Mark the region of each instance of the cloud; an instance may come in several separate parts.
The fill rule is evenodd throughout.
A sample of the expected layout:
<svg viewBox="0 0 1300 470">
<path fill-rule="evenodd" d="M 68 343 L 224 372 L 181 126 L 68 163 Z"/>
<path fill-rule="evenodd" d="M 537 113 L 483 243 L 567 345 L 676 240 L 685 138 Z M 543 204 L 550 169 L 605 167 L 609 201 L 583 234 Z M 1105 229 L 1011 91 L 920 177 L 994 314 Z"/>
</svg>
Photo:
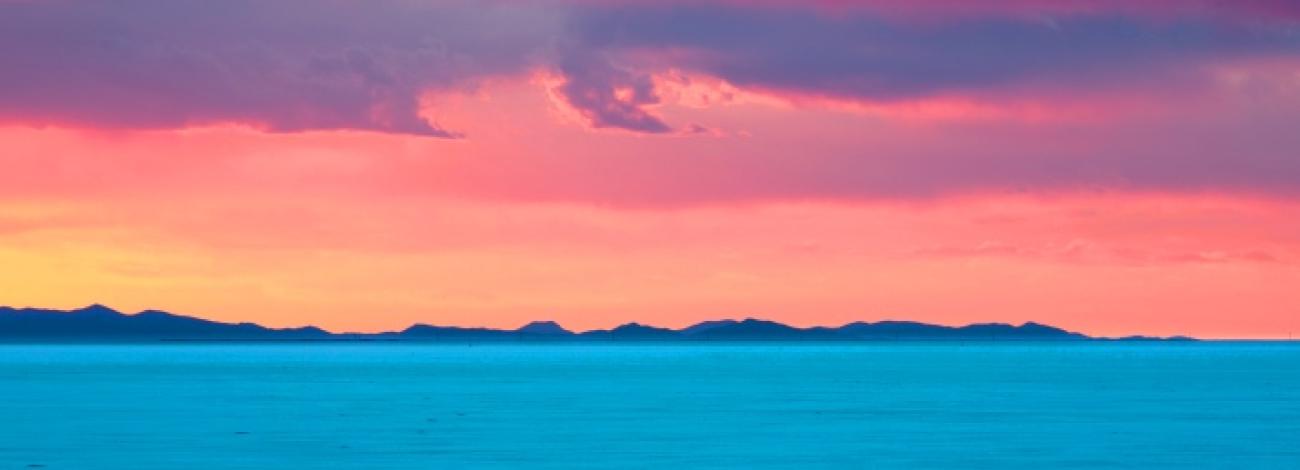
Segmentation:
<svg viewBox="0 0 1300 470">
<path fill-rule="evenodd" d="M 491 78 L 523 76 L 541 69 L 565 76 L 559 94 L 595 127 L 664 134 L 673 126 L 650 110 L 659 101 L 651 77 L 675 69 L 717 77 L 742 88 L 875 101 L 901 100 L 947 94 L 1017 95 L 1194 86 L 1202 77 L 1196 66 L 1236 58 L 1295 56 L 1300 50 L 1296 8 L 1289 2 L 1151 2 L 1135 8 L 1128 2 L 1096 1 L 1046 2 L 1018 0 L 944 9 L 893 1 L 804 3 L 780 1 L 654 2 L 511 2 L 290 0 L 269 3 L 246 0 L 224 2 L 129 0 L 111 3 L 67 0 L 0 4 L 0 121 L 113 128 L 165 128 L 234 121 L 282 132 L 322 129 L 353 129 L 444 137 L 457 134 L 425 118 L 418 102 L 422 92 L 475 87 Z"/>
<path fill-rule="evenodd" d="M 865 9 L 830 15 L 812 9 L 791 7 L 749 8 L 711 4 L 694 5 L 590 8 L 577 15 L 574 29 L 588 47 L 628 54 L 662 51 L 643 61 L 643 67 L 674 67 L 719 77 L 736 86 L 869 100 L 897 100 L 956 93 L 1034 93 L 1043 89 L 1154 88 L 1203 78 L 1195 70 L 1198 65 L 1231 58 L 1300 55 L 1300 38 L 1294 25 L 1225 21 L 1202 14 L 1160 20 L 1111 12 L 1086 12 L 1051 18 L 1025 17 L 1020 14 L 981 16 L 927 24 L 898 20 Z"/>
<path fill-rule="evenodd" d="M 672 130 L 662 120 L 646 111 L 645 107 L 659 102 L 650 75 L 636 74 L 617 68 L 600 58 L 589 56 L 568 57 L 559 64 L 565 78 L 556 91 L 595 128 L 616 128 L 651 133 L 663 133 Z"/>
<path fill-rule="evenodd" d="M 93 127 L 162 128 L 231 121 L 255 124 L 271 131 L 287 132 L 317 129 L 352 129 L 446 137 L 454 134 L 420 117 L 417 99 L 423 90 L 472 86 L 484 77 L 520 74 L 533 66 L 539 38 L 550 25 L 543 14 L 521 17 L 526 11 L 479 6 L 472 2 L 450 2 L 427 6 L 411 2 L 387 2 L 375 5 L 337 0 L 268 2 L 237 0 L 229 2 L 129 0 L 111 3 L 72 1 L 0 3 L 0 61 L 7 73 L 0 75 L 0 118 L 12 121 Z"/>
</svg>

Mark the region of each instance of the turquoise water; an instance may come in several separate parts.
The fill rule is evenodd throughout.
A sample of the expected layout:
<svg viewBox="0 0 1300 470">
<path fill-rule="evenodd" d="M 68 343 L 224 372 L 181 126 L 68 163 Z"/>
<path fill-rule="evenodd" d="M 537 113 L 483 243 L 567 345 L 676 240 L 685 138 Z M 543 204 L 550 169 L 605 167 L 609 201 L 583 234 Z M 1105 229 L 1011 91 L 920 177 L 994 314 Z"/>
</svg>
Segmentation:
<svg viewBox="0 0 1300 470">
<path fill-rule="evenodd" d="M 282 344 L 0 345 L 0 468 L 123 469 L 458 468 L 462 467 L 779 468 L 840 467 L 895 468 L 1300 468 L 1300 345 L 1272 343 L 1190 343 L 924 344 L 530 345 Z"/>
</svg>

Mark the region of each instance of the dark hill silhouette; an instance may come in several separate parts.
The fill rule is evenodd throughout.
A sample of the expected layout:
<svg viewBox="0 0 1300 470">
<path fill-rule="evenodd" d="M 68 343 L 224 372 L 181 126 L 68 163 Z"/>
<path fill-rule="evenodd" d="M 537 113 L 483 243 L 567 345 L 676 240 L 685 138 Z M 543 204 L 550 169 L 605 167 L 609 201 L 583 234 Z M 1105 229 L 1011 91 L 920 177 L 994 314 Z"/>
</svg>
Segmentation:
<svg viewBox="0 0 1300 470">
<path fill-rule="evenodd" d="M 739 323 L 735 320 L 731 320 L 718 320 L 704 321 L 680 330 L 681 333 L 688 335 L 696 335 L 715 328 L 730 326 Z"/>
<path fill-rule="evenodd" d="M 330 333 L 315 327 L 273 329 L 250 323 L 224 323 L 152 310 L 127 315 L 102 305 L 95 304 L 84 308 L 67 311 L 29 308 L 19 309 L 0 307 L 0 339 L 13 340 L 17 339 L 116 340 L 138 339 L 147 340 L 176 339 L 180 340 L 233 339 L 267 340 L 272 339 L 325 339 L 331 337 Z"/>
<path fill-rule="evenodd" d="M 638 323 L 628 323 L 609 330 L 592 330 L 580 334 L 584 339 L 618 341 L 658 341 L 677 340 L 681 339 L 679 331 L 643 325 Z"/>
<path fill-rule="evenodd" d="M 1070 341 L 1100 339 L 1032 322 L 1019 325 L 985 323 L 954 327 L 904 321 L 856 322 L 837 327 L 799 328 L 775 322 L 757 319 L 708 321 L 677 330 L 630 323 L 608 330 L 597 330 L 575 333 L 552 321 L 536 321 L 514 330 L 486 328 L 449 327 L 417 324 L 400 331 L 374 334 L 331 333 L 315 327 L 275 329 L 251 323 L 225 323 L 153 310 L 128 315 L 97 304 L 79 309 L 65 311 L 45 309 L 0 307 L 0 341 L 134 341 L 189 340 L 193 341 L 372 340 L 449 342 L 550 341 L 929 341 Z M 1159 338 L 1144 336 L 1132 336 L 1110 340 L 1191 340 L 1185 337 Z"/>
<path fill-rule="evenodd" d="M 518 338 L 515 331 L 481 328 L 444 327 L 422 324 L 416 324 L 398 333 L 393 334 L 381 333 L 385 338 L 402 339 L 444 341 L 493 341 L 512 340 Z"/>
<path fill-rule="evenodd" d="M 859 322 L 851 323 L 839 328 L 838 331 L 855 339 L 874 340 L 904 339 L 911 340 L 948 340 L 952 339 L 967 340 L 1031 339 L 1036 340 L 1074 340 L 1089 339 L 1087 336 L 1053 327 L 1030 322 L 1019 326 L 997 323 L 974 324 L 961 327 L 947 327 L 914 322 L 898 321 L 884 321 L 873 323 Z"/>
<path fill-rule="evenodd" d="M 534 321 L 514 331 L 526 335 L 547 336 L 570 336 L 574 334 L 553 321 Z"/>
<path fill-rule="evenodd" d="M 839 335 L 836 330 L 821 328 L 801 329 L 775 322 L 755 319 L 750 318 L 742 321 L 715 322 L 703 327 L 699 324 L 684 330 L 685 336 L 695 340 L 711 340 L 715 341 L 738 340 L 756 341 L 767 340 L 840 340 L 848 338 Z"/>
</svg>

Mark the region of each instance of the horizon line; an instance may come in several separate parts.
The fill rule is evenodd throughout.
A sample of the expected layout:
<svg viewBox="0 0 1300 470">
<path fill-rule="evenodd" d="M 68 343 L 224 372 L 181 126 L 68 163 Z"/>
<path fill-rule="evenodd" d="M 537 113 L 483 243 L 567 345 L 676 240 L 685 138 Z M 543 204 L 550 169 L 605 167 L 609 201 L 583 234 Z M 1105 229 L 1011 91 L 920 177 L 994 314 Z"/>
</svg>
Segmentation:
<svg viewBox="0 0 1300 470">
<path fill-rule="evenodd" d="M 254 321 L 225 321 L 189 314 L 183 314 L 161 309 L 148 308 L 134 312 L 122 311 L 99 302 L 95 302 L 79 308 L 63 309 L 32 306 L 21 307 L 0 305 L 0 309 L 17 311 L 28 310 L 63 313 L 72 313 L 100 309 L 130 317 L 148 313 L 158 313 L 226 325 L 252 325 L 264 329 L 280 331 L 314 329 L 335 336 L 375 336 L 399 334 L 417 327 L 450 328 L 470 330 L 486 330 L 502 332 L 519 332 L 530 326 L 541 324 L 550 324 L 571 335 L 611 331 L 617 328 L 634 325 L 677 332 L 682 332 L 707 323 L 726 323 L 759 322 L 775 324 L 802 331 L 821 329 L 837 329 L 856 324 L 902 323 L 956 329 L 978 326 L 1006 326 L 1016 328 L 1031 326 L 1042 326 L 1081 336 L 1088 339 L 1110 340 L 1119 339 L 1190 339 L 1205 341 L 1294 342 L 1294 338 L 1205 338 L 1182 334 L 1164 335 L 1154 335 L 1135 333 L 1113 336 L 1094 335 L 1032 320 L 1020 322 L 980 321 L 962 324 L 949 324 L 891 318 L 872 321 L 864 320 L 853 320 L 837 325 L 796 326 L 780 321 L 754 316 L 717 318 L 700 320 L 679 328 L 659 326 L 634 320 L 623 322 L 610 327 L 581 330 L 570 330 L 557 321 L 544 319 L 531 320 L 517 327 L 495 327 L 479 325 L 463 325 L 416 322 L 400 328 L 368 332 L 358 331 L 338 331 L 311 324 L 292 326 L 267 326 Z"/>
</svg>

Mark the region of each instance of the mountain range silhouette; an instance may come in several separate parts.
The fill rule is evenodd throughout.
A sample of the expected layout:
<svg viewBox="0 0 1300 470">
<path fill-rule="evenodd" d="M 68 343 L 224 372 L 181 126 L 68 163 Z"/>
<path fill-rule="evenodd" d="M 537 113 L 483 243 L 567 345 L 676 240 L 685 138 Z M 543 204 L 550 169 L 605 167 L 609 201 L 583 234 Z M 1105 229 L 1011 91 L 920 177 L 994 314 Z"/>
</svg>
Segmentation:
<svg viewBox="0 0 1300 470">
<path fill-rule="evenodd" d="M 154 310 L 126 314 L 102 305 L 96 304 L 73 310 L 0 307 L 0 341 L 290 341 L 369 340 L 456 342 L 544 341 L 550 342 L 593 341 L 1070 341 L 1093 340 L 1188 340 L 1192 338 L 1133 336 L 1118 338 L 1097 338 L 1033 322 L 1021 324 L 985 323 L 954 327 L 906 321 L 856 322 L 841 326 L 800 328 L 759 319 L 705 321 L 679 330 L 629 323 L 607 330 L 571 331 L 552 321 L 535 321 L 514 330 L 417 324 L 400 331 L 377 333 L 332 333 L 313 326 L 294 328 L 271 328 L 251 323 L 226 323 Z"/>
</svg>

